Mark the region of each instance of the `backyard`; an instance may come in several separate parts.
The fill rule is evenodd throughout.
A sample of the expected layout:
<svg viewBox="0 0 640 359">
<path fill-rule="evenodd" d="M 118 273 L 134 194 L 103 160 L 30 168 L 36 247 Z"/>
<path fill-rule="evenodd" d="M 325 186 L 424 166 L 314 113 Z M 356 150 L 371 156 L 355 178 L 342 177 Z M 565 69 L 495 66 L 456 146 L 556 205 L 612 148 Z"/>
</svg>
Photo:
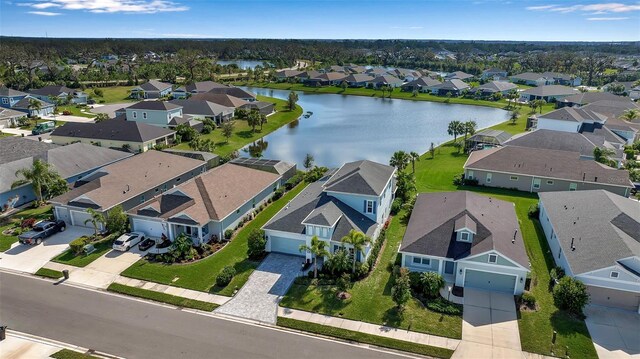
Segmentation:
<svg viewBox="0 0 640 359">
<path fill-rule="evenodd" d="M 132 102 L 137 100 L 129 98 L 130 91 L 134 86 L 113 86 L 109 87 L 88 88 L 84 91 L 88 94 L 98 103 L 105 103 L 103 104 L 126 102 Z M 97 89 L 102 92 L 102 96 L 97 96 L 94 90 Z"/>
</svg>

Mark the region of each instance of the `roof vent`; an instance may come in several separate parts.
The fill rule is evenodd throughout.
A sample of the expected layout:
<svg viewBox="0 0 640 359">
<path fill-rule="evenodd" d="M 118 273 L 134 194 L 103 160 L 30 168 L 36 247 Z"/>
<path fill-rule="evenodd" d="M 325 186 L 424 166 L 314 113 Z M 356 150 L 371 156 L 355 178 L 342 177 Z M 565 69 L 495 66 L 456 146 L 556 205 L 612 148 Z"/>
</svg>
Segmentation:
<svg viewBox="0 0 640 359">
<path fill-rule="evenodd" d="M 571 245 L 571 250 L 574 251 L 575 251 L 576 248 L 574 244 L 574 239 L 572 236 Z"/>
<path fill-rule="evenodd" d="M 515 243 L 516 238 L 518 231 L 518 230 L 516 227 L 512 241 L 512 244 Z"/>
</svg>

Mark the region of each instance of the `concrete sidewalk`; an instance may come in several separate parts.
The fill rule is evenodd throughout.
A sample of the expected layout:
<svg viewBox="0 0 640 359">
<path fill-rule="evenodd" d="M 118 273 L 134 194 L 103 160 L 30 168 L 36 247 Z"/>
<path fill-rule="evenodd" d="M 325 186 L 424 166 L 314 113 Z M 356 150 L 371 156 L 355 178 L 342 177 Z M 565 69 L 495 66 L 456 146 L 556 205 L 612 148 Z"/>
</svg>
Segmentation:
<svg viewBox="0 0 640 359">
<path fill-rule="evenodd" d="M 83 354 L 89 352 L 88 349 L 73 345 L 12 330 L 7 330 L 5 340 L 0 341 L 0 357 L 4 358 L 19 359 L 49 358 L 54 354 L 64 349 Z M 92 352 L 91 355 L 98 358 L 109 358 L 111 359 L 119 357 L 102 353 Z"/>
</svg>

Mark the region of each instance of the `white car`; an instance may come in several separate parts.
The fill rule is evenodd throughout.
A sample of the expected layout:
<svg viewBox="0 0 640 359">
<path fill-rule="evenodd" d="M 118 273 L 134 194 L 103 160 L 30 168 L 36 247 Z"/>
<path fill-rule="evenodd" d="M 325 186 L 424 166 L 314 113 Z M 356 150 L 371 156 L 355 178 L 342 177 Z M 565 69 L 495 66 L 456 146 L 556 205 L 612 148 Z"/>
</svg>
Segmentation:
<svg viewBox="0 0 640 359">
<path fill-rule="evenodd" d="M 144 235 L 140 233 L 134 232 L 129 233 L 125 233 L 115 240 L 113 247 L 114 250 L 123 251 L 127 251 L 139 243 L 144 239 Z"/>
</svg>

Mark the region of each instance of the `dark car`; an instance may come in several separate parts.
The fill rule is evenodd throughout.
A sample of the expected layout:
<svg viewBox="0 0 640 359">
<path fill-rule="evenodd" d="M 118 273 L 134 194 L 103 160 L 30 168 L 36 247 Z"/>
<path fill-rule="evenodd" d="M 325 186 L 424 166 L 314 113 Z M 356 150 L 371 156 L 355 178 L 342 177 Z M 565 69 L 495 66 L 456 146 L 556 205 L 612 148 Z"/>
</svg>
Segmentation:
<svg viewBox="0 0 640 359">
<path fill-rule="evenodd" d="M 36 245 L 41 243 L 47 238 L 54 234 L 64 231 L 66 229 L 66 225 L 64 221 L 60 220 L 56 220 L 54 221 L 42 221 L 37 223 L 30 231 L 23 233 L 18 236 L 19 242 L 22 244 Z"/>
<path fill-rule="evenodd" d="M 138 247 L 141 251 L 145 251 L 149 249 L 155 245 L 156 244 L 154 240 L 149 238 L 147 238 L 138 245 Z"/>
</svg>

